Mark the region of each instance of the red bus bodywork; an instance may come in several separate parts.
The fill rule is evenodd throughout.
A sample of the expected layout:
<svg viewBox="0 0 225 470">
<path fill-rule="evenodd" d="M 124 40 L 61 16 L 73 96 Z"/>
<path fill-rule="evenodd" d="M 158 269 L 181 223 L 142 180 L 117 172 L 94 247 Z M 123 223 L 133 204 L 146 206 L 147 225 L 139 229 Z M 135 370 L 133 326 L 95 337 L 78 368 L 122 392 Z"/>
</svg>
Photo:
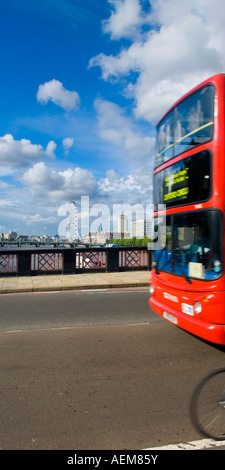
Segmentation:
<svg viewBox="0 0 225 470">
<path fill-rule="evenodd" d="M 157 273 L 155 267 L 152 268 L 150 281 L 151 287 L 151 295 L 149 301 L 150 306 L 154 312 L 181 328 L 197 336 L 214 343 L 225 345 L 225 274 L 224 269 L 225 263 L 223 248 L 223 266 L 221 274 L 218 278 L 209 280 L 198 279 L 192 278 L 192 283 L 187 283 L 184 277 L 161 271 Z M 212 189 L 210 198 L 205 202 L 200 203 L 184 204 L 180 207 L 172 207 L 166 209 L 166 215 L 213 209 L 219 210 L 224 218 L 225 209 L 224 205 L 225 201 L 225 74 L 218 74 L 200 84 L 175 103 L 171 110 L 194 92 L 209 84 L 213 84 L 215 89 L 214 114 L 214 127 L 212 140 L 208 142 L 183 153 L 157 167 L 154 172 L 154 175 L 168 166 L 180 161 L 189 156 L 193 155 L 202 150 L 210 150 L 213 159 L 212 172 Z M 196 313 L 194 309 L 190 308 L 191 314 L 188 310 L 188 306 L 194 306 L 197 301 L 201 306 L 201 313 Z M 222 223 L 222 233 L 221 240 L 225 240 L 224 233 L 224 223 Z M 155 212 L 154 216 L 159 216 L 159 213 Z"/>
</svg>

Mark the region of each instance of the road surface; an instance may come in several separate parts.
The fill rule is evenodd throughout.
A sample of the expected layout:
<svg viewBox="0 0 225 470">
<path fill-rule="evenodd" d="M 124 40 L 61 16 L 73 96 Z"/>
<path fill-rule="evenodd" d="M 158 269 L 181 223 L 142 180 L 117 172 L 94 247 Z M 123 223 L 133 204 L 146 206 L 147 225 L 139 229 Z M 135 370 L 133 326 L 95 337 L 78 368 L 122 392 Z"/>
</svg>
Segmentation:
<svg viewBox="0 0 225 470">
<path fill-rule="evenodd" d="M 148 289 L 125 289 L 112 291 L 67 292 L 9 295 L 0 295 L 0 316 L 1 320 L 0 345 L 1 360 L 0 365 L 1 382 L 0 389 L 0 449 L 65 449 L 87 450 L 100 449 L 143 449 L 164 445 L 201 439 L 191 424 L 189 416 L 189 401 L 193 388 L 202 375 L 212 368 L 224 366 L 224 350 L 204 342 L 181 330 L 155 315 L 148 306 Z"/>
</svg>

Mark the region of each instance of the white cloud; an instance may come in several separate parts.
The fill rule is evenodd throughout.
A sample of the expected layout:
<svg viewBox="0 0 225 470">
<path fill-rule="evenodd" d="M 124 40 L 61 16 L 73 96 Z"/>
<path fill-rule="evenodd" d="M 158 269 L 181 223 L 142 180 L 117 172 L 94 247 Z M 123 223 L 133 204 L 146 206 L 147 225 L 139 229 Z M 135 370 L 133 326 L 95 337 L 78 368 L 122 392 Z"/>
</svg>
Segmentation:
<svg viewBox="0 0 225 470">
<path fill-rule="evenodd" d="M 133 36 L 133 44 L 123 48 L 116 56 L 108 56 L 102 53 L 91 59 L 89 66 L 99 66 L 102 71 L 102 79 L 107 80 L 118 80 L 125 76 L 126 82 L 125 93 L 135 101 L 135 117 L 154 123 L 176 100 L 192 87 L 215 73 L 223 72 L 225 64 L 225 57 L 224 44 L 225 40 L 224 21 L 224 16 L 220 13 L 224 11 L 224 0 L 217 0 L 213 3 L 208 0 L 191 0 L 184 2 L 177 0 L 152 0 L 150 13 L 138 12 L 136 24 L 133 19 L 132 13 L 134 5 L 140 9 L 140 2 L 118 0 L 111 3 L 114 8 L 109 19 L 105 24 L 104 30 L 108 29 L 114 38 L 126 37 L 130 26 L 132 30 L 136 29 L 139 35 Z M 126 8 L 131 10 L 123 24 L 121 18 L 121 11 Z M 133 72 L 137 73 L 137 78 L 134 83 Z M 144 25 L 148 25 L 148 29 L 140 29 Z M 128 81 L 131 73 L 132 80 Z"/>
<path fill-rule="evenodd" d="M 12 173 L 13 169 L 27 166 L 42 158 L 47 155 L 48 157 L 51 150 L 52 152 L 54 146 L 52 141 L 47 145 L 46 152 L 42 145 L 32 144 L 30 140 L 25 139 L 17 140 L 14 139 L 13 135 L 9 134 L 0 137 L 0 165 L 4 167 L 1 172 L 2 175 Z"/>
<path fill-rule="evenodd" d="M 100 137 L 114 145 L 122 147 L 128 157 L 133 160 L 138 160 L 146 157 L 149 159 L 154 154 L 155 142 L 155 138 L 153 137 L 143 135 L 138 131 L 132 129 L 133 125 L 131 119 L 125 116 L 124 110 L 114 103 L 100 99 L 95 100 L 95 106 L 98 114 L 99 132 Z"/>
<path fill-rule="evenodd" d="M 68 111 L 79 108 L 80 100 L 79 94 L 75 91 L 70 91 L 64 88 L 62 83 L 57 80 L 53 79 L 50 81 L 40 85 L 38 89 L 37 95 L 37 99 L 40 103 L 45 104 L 50 100 L 51 101 L 65 110 Z"/>
<path fill-rule="evenodd" d="M 119 39 L 122 37 L 131 37 L 135 34 L 138 25 L 142 24 L 141 12 L 142 12 L 139 0 L 109 0 L 110 5 L 111 5 L 113 10 L 111 16 L 108 20 L 103 21 L 103 29 L 105 33 L 110 33 L 112 39 Z"/>
<path fill-rule="evenodd" d="M 16 206 L 16 202 L 14 201 L 12 201 L 8 199 L 1 199 L 0 202 L 0 207 L 3 208 L 1 207 L 5 208 L 14 207 Z"/>
<path fill-rule="evenodd" d="M 56 207 L 66 201 L 74 200 L 80 202 L 81 196 L 89 196 L 91 201 L 97 203 L 127 203 L 145 202 L 151 200 L 152 168 L 143 166 L 138 169 L 132 174 L 120 175 L 112 169 L 106 172 L 106 176 L 97 180 L 90 171 L 77 167 L 73 169 L 69 168 L 64 171 L 58 171 L 48 166 L 44 162 L 39 162 L 25 172 L 22 181 L 29 190 L 33 200 L 36 213 L 42 214 L 38 208 L 38 204 L 42 207 L 42 211 L 46 212 L 48 206 L 54 205 Z"/>
<path fill-rule="evenodd" d="M 47 223 L 49 224 L 58 222 L 56 216 L 46 215 L 48 216 L 39 215 L 41 214 L 37 213 L 35 214 L 24 214 L 22 217 L 22 219 L 26 225 L 31 225 L 41 223 Z"/>
<path fill-rule="evenodd" d="M 51 169 L 42 162 L 38 162 L 32 167 L 27 170 L 23 176 L 23 180 L 26 184 L 34 189 L 44 189 L 53 190 L 63 185 L 63 179 L 59 172 Z"/>
<path fill-rule="evenodd" d="M 67 155 L 68 154 L 70 149 L 73 145 L 74 143 L 74 139 L 72 138 L 67 137 L 69 138 L 64 138 L 62 143 L 63 145 L 64 151 Z"/>
<path fill-rule="evenodd" d="M 97 183 L 93 175 L 90 171 L 77 167 L 73 169 L 68 169 L 64 171 L 57 171 L 49 167 L 44 162 L 39 162 L 25 172 L 23 176 L 23 181 L 31 190 L 33 194 L 38 194 L 45 198 L 57 201 L 70 200 L 85 194 L 92 195 L 97 192 Z"/>
<path fill-rule="evenodd" d="M 57 145 L 54 141 L 50 141 L 47 145 L 46 149 L 46 153 L 51 157 L 54 157 L 55 155 L 55 153 L 54 153 L 57 147 Z"/>
<path fill-rule="evenodd" d="M 134 174 L 132 175 L 120 176 L 113 170 L 109 170 L 106 174 L 106 178 L 101 178 L 99 182 L 99 186 L 102 192 L 106 193 L 110 192 L 110 193 L 114 192 L 119 193 L 134 191 L 136 192 L 140 192 L 144 191 L 142 186 Z"/>
<path fill-rule="evenodd" d="M 106 172 L 106 177 L 99 179 L 99 189 L 102 195 L 110 195 L 110 200 L 116 202 L 123 203 L 146 201 L 146 200 L 150 201 L 152 196 L 151 192 L 152 188 L 152 169 L 144 166 L 136 170 L 133 174 L 129 174 L 122 176 L 117 173 L 112 169 Z"/>
</svg>

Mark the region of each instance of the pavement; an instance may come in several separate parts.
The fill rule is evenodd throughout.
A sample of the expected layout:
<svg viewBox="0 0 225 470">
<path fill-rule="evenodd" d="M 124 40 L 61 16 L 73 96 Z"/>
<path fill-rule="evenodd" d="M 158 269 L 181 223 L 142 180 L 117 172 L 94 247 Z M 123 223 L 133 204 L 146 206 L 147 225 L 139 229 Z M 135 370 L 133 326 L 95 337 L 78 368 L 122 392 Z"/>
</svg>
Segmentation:
<svg viewBox="0 0 225 470">
<path fill-rule="evenodd" d="M 52 274 L 35 276 L 10 276 L 0 277 L 0 294 L 14 293 L 51 291 L 68 290 L 100 289 L 134 287 L 149 287 L 150 273 L 149 271 L 127 271 L 129 272 L 92 273 L 61 275 L 56 275 Z"/>
</svg>

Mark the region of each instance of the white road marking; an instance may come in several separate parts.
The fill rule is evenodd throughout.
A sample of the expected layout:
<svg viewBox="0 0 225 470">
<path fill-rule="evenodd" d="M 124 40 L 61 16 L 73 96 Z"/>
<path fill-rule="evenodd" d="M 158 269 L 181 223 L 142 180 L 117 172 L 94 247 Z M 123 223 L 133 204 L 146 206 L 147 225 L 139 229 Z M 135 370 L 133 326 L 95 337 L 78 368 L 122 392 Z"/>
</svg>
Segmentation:
<svg viewBox="0 0 225 470">
<path fill-rule="evenodd" d="M 48 290 L 42 289 L 44 290 L 36 291 L 30 291 L 12 292 L 0 293 L 1 298 L 2 297 L 9 296 L 24 295 L 28 295 L 59 294 L 67 294 L 72 293 L 81 294 L 85 293 L 86 294 L 97 294 L 101 293 L 108 294 L 114 294 L 131 292 L 138 293 L 145 293 L 149 291 L 148 287 L 108 287 L 106 288 L 101 288 L 85 289 L 81 288 L 79 289 L 70 289 Z"/>
<path fill-rule="evenodd" d="M 190 441 L 192 442 L 185 443 L 171 444 L 164 446 L 147 448 L 142 450 L 202 450 L 211 449 L 215 447 L 225 446 L 225 440 L 223 441 L 216 441 L 212 439 L 201 439 L 203 440 Z"/>
<path fill-rule="evenodd" d="M 25 329 L 17 330 L 10 330 L 0 331 L 0 334 L 5 334 L 5 333 L 9 334 L 33 332 L 57 331 L 66 330 L 84 329 L 99 328 L 118 327 L 125 326 L 132 327 L 150 325 L 150 323 L 148 322 L 140 322 L 136 323 L 117 323 L 113 324 L 93 325 L 83 325 L 69 326 L 61 327 L 63 326 L 44 328 Z"/>
</svg>

